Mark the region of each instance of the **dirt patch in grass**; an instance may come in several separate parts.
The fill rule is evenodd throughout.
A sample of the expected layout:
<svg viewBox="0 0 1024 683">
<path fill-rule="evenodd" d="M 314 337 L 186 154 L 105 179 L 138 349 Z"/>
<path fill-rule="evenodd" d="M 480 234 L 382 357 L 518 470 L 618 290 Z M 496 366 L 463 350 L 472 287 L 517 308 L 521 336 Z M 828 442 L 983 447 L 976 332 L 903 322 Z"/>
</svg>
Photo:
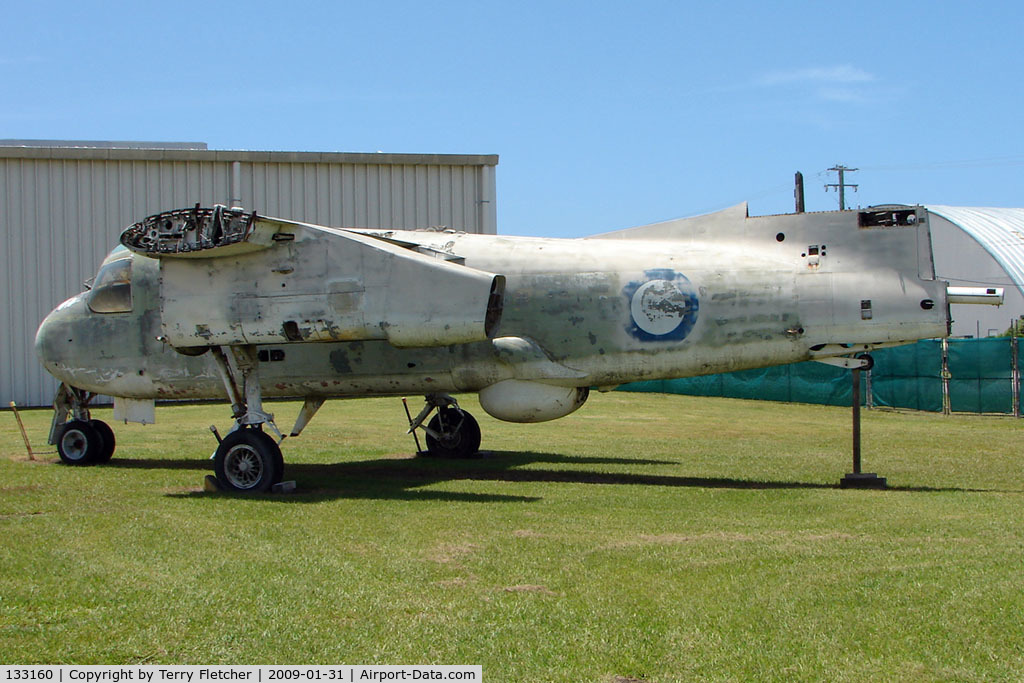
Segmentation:
<svg viewBox="0 0 1024 683">
<path fill-rule="evenodd" d="M 460 567 L 462 560 L 478 551 L 480 546 L 470 543 L 461 544 L 443 543 L 430 550 L 427 558 L 436 563 Z"/>
<path fill-rule="evenodd" d="M 512 531 L 512 535 L 517 538 L 543 538 L 544 535 L 529 529 L 521 529 Z"/>
<path fill-rule="evenodd" d="M 468 586 L 470 582 L 469 578 L 465 577 L 456 577 L 454 578 L 442 580 L 435 582 L 438 586 L 446 587 L 463 588 Z"/>
<path fill-rule="evenodd" d="M 504 592 L 511 593 L 535 593 L 544 595 L 555 596 L 559 594 L 542 585 L 526 584 L 518 584 L 520 585 L 509 586 L 502 589 Z"/>
<path fill-rule="evenodd" d="M 750 542 L 764 541 L 766 537 L 732 532 L 712 532 L 710 533 L 692 535 L 680 534 L 642 535 L 637 538 L 636 543 L 661 544 L 682 544 L 705 541 Z"/>
<path fill-rule="evenodd" d="M 24 485 L 4 487 L 0 487 L 0 495 L 11 493 L 21 493 L 38 491 L 44 489 L 43 485 L 35 484 L 37 485 Z"/>
<path fill-rule="evenodd" d="M 603 549 L 613 550 L 648 545 L 681 545 L 706 542 L 725 543 L 794 543 L 804 542 L 815 543 L 835 541 L 847 541 L 862 538 L 848 533 L 840 532 L 814 533 L 795 533 L 781 530 L 767 533 L 748 533 L 721 531 L 693 534 L 669 534 L 641 535 L 604 546 Z"/>
</svg>

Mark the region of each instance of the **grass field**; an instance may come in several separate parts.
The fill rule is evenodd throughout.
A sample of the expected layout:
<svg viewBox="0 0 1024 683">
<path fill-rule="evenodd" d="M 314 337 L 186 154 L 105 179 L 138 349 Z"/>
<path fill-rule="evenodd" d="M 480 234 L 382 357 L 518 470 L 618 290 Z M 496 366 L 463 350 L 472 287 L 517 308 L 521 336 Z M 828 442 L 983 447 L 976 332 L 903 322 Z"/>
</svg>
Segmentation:
<svg viewBox="0 0 1024 683">
<path fill-rule="evenodd" d="M 864 466 L 889 478 L 888 491 L 840 490 L 837 482 L 850 468 L 849 409 L 647 394 L 597 394 L 578 413 L 557 422 L 515 426 L 489 419 L 470 396 L 462 403 L 480 419 L 487 454 L 478 461 L 415 459 L 398 399 L 329 402 L 301 437 L 285 440 L 286 478 L 298 481 L 297 494 L 241 497 L 201 492 L 214 443 L 206 425 L 228 426 L 226 406 L 159 408 L 157 426 L 115 425 L 119 449 L 109 466 L 80 468 L 27 459 L 12 412 L 0 413 L 0 663 L 481 664 L 487 681 L 876 680 L 1019 680 L 1024 678 L 1024 481 L 1022 426 L 1011 418 L 868 412 L 863 417 Z M 50 412 L 22 412 L 35 445 L 44 444 Z M 282 427 L 290 427 L 299 403 L 272 403 Z"/>
</svg>

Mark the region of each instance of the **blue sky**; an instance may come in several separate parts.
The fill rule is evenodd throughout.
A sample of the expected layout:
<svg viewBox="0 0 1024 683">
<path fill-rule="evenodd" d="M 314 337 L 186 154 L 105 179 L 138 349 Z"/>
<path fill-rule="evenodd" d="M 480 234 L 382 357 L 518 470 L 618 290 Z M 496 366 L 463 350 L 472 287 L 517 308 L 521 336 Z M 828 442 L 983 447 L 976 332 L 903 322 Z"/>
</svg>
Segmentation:
<svg viewBox="0 0 1024 683">
<path fill-rule="evenodd" d="M 498 226 L 501 233 L 572 237 L 710 211 L 748 200 L 753 215 L 792 211 L 792 173 L 805 173 L 809 211 L 837 208 L 837 196 L 822 187 L 835 179 L 823 171 L 837 162 L 861 169 L 847 179 L 861 187 L 847 198 L 854 206 L 891 202 L 1024 207 L 1024 143 L 1022 139 L 1024 2 L 487 2 L 254 2 L 40 2 L 7 4 L 0 53 L 0 138 L 203 141 L 213 149 L 498 154 Z"/>
</svg>

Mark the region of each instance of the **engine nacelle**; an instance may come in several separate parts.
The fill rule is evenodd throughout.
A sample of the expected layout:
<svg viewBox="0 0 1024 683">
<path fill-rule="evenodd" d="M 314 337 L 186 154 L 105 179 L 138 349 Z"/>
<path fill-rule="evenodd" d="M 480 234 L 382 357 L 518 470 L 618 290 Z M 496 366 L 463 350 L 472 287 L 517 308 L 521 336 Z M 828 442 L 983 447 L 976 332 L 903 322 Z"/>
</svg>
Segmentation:
<svg viewBox="0 0 1024 683">
<path fill-rule="evenodd" d="M 523 423 L 533 423 L 551 420 L 563 417 L 573 412 L 583 405 L 589 394 L 588 387 L 561 387 L 538 382 L 510 379 L 488 386 L 479 392 L 479 401 L 484 410 L 491 416 L 504 421 Z"/>
</svg>

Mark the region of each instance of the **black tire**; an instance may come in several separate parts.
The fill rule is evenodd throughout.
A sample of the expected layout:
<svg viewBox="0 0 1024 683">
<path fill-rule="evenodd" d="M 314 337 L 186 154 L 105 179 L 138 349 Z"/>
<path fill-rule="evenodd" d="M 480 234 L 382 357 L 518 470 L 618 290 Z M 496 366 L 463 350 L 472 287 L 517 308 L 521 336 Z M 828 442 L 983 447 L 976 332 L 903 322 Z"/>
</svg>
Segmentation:
<svg viewBox="0 0 1024 683">
<path fill-rule="evenodd" d="M 57 438 L 57 448 L 60 458 L 65 464 L 78 466 L 91 465 L 96 462 L 103 450 L 104 445 L 102 437 L 90 423 L 82 420 L 71 420 L 62 426 Z"/>
<path fill-rule="evenodd" d="M 260 493 L 269 491 L 273 485 L 279 481 L 283 470 L 283 458 L 277 444 L 270 436 L 256 429 L 247 428 L 235 431 L 225 437 L 218 447 L 214 459 L 214 468 L 216 477 L 224 489 L 231 491 Z"/>
<path fill-rule="evenodd" d="M 284 463 L 283 456 L 278 445 L 275 443 L 276 452 L 275 463 L 275 474 L 273 483 L 276 484 L 281 482 L 283 478 L 284 468 Z"/>
<path fill-rule="evenodd" d="M 91 420 L 89 424 L 93 427 L 102 440 L 103 446 L 97 455 L 93 462 L 97 464 L 101 464 L 109 462 L 116 448 L 116 440 L 113 430 L 105 422 L 98 420 Z"/>
<path fill-rule="evenodd" d="M 440 409 L 428 424 L 428 429 L 432 432 L 439 434 L 441 438 L 435 438 L 428 432 L 425 436 L 429 455 L 441 458 L 468 458 L 479 457 L 479 448 L 481 440 L 481 433 L 478 423 L 471 414 L 454 407 L 450 406 Z"/>
</svg>

